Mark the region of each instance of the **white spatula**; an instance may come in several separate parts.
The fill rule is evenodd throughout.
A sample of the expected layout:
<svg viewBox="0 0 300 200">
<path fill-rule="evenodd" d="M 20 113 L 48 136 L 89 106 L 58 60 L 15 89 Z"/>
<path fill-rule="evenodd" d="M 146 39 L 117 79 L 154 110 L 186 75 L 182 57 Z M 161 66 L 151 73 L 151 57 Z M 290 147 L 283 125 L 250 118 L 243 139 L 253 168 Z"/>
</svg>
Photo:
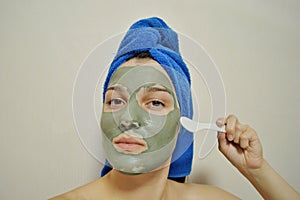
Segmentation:
<svg viewBox="0 0 300 200">
<path fill-rule="evenodd" d="M 215 124 L 207 123 L 202 123 L 194 121 L 186 117 L 182 117 L 181 116 L 180 121 L 184 128 L 191 132 L 196 132 L 202 130 L 209 130 L 222 132 L 226 132 L 225 130 L 225 126 L 221 127 L 219 127 Z"/>
</svg>

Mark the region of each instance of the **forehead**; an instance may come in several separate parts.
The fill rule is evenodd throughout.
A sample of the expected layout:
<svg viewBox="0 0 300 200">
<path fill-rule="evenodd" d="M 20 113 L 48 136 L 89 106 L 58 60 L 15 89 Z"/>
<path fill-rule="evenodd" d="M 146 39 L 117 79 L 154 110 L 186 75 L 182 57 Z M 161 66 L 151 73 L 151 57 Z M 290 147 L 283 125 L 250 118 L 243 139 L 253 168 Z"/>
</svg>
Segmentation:
<svg viewBox="0 0 300 200">
<path fill-rule="evenodd" d="M 132 92 L 142 87 L 143 86 L 149 86 L 160 85 L 164 87 L 170 91 L 172 91 L 172 85 L 168 78 L 161 72 L 151 66 L 135 66 L 133 67 L 123 67 L 118 69 L 113 75 L 110 82 L 109 87 L 115 86 L 117 85 L 121 85 L 127 88 L 128 92 Z"/>
<path fill-rule="evenodd" d="M 151 61 L 149 62 L 127 62 L 125 63 L 120 67 L 116 70 L 111 79 L 109 85 L 111 87 L 117 85 L 122 85 L 126 87 L 129 91 L 133 91 L 145 85 L 161 85 L 171 91 L 173 90 L 173 86 L 167 74 L 161 66 L 157 63 Z"/>
<path fill-rule="evenodd" d="M 156 69 L 161 72 L 167 77 L 169 78 L 168 74 L 166 72 L 162 66 L 156 61 L 150 58 L 141 59 L 135 58 L 133 58 L 123 63 L 120 67 L 120 68 L 128 66 L 150 66 Z"/>
</svg>

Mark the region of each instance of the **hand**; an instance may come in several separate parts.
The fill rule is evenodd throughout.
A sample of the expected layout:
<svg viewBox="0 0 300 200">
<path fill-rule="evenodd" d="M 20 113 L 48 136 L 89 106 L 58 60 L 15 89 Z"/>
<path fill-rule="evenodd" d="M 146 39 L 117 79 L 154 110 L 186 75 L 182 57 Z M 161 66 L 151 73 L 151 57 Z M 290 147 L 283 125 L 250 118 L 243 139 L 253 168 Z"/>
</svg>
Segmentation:
<svg viewBox="0 0 300 200">
<path fill-rule="evenodd" d="M 237 117 L 233 115 L 230 115 L 226 118 L 221 118 L 217 120 L 216 124 L 220 127 L 226 125 L 226 132 L 218 132 L 219 149 L 231 163 L 241 171 L 242 173 L 252 169 L 259 169 L 262 165 L 264 160 L 262 154 L 262 146 L 258 137 L 255 131 L 250 126 L 242 124 L 238 121 Z"/>
</svg>

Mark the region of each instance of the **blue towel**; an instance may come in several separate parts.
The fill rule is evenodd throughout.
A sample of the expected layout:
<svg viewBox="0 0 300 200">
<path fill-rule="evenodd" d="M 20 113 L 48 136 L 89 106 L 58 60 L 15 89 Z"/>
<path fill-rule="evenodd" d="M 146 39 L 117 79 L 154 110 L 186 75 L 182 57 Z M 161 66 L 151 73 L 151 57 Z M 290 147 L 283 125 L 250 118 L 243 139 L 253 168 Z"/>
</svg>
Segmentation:
<svg viewBox="0 0 300 200">
<path fill-rule="evenodd" d="M 192 99 L 190 87 L 191 81 L 189 71 L 180 54 L 179 49 L 177 33 L 172 30 L 162 19 L 155 17 L 152 18 L 142 19 L 133 24 L 130 28 L 121 42 L 117 53 L 109 69 L 107 77 L 104 84 L 104 88 L 103 99 L 111 77 L 118 67 L 126 61 L 141 52 L 148 51 L 152 56 L 166 71 L 170 77 L 175 88 L 181 112 L 181 116 L 185 116 L 189 118 L 193 118 L 193 112 Z M 176 147 L 173 153 L 168 177 L 173 178 L 184 177 L 190 174 L 192 165 L 193 153 L 193 142 L 194 138 L 192 133 L 189 132 L 181 126 L 177 141 Z M 101 176 L 103 176 L 112 169 L 107 162 L 101 172 Z"/>
</svg>

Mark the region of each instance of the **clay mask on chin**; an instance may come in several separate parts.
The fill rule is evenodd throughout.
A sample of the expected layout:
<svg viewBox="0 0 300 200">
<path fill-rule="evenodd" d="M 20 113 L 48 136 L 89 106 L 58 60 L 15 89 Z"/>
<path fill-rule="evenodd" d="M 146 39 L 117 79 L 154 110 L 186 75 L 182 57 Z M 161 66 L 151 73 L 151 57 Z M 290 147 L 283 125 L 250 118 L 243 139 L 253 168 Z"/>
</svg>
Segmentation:
<svg viewBox="0 0 300 200">
<path fill-rule="evenodd" d="M 116 98 L 115 104 L 120 105 L 124 103 L 120 108 L 112 111 L 103 111 L 101 119 L 101 127 L 104 134 L 103 141 L 104 148 L 106 152 L 106 157 L 109 162 L 116 170 L 129 174 L 137 174 L 149 172 L 163 165 L 171 156 L 176 144 L 177 134 L 179 127 L 180 110 L 176 102 L 175 94 L 171 82 L 163 73 L 151 66 L 139 66 L 135 67 L 123 67 L 118 69 L 114 74 L 111 79 L 108 87 L 113 97 L 108 100 L 106 95 L 104 107 L 109 105 L 111 99 Z M 147 98 L 160 100 L 167 96 L 167 105 L 163 105 L 169 108 L 167 112 L 158 112 L 147 109 Z M 120 101 L 125 99 L 125 102 Z M 154 104 L 158 103 L 154 101 Z"/>
</svg>

